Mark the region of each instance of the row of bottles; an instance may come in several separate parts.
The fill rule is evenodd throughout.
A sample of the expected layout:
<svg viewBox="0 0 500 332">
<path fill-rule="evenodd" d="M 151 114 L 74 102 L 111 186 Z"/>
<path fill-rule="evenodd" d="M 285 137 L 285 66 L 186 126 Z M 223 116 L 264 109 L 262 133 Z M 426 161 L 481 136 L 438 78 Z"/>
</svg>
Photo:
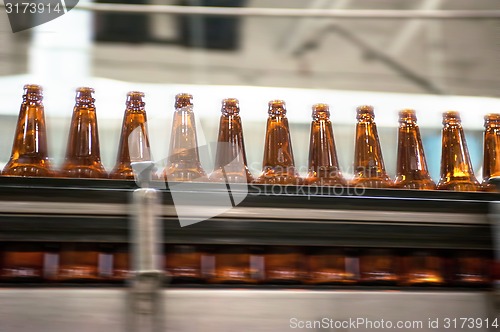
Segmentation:
<svg viewBox="0 0 500 332">
<path fill-rule="evenodd" d="M 224 246 L 203 247 L 187 245 L 167 245 L 165 249 L 164 264 L 167 275 L 176 283 L 227 283 L 250 284 L 260 283 L 275 284 L 368 284 L 372 285 L 489 286 L 492 280 L 491 261 L 486 252 L 478 251 L 455 251 L 450 254 L 435 250 L 382 249 L 361 249 L 324 247 L 310 247 L 304 248 L 281 246 L 266 247 Z M 117 245 L 111 246 L 83 243 L 65 243 L 56 245 L 29 243 L 16 243 L 4 246 L 0 252 L 0 280 L 5 282 L 48 281 L 64 282 L 115 281 L 123 281 L 131 277 L 130 258 L 127 245 Z"/>
<path fill-rule="evenodd" d="M 485 127 L 483 185 L 476 179 L 472 167 L 459 113 L 452 111 L 443 113 L 441 179 L 436 185 L 429 176 L 416 116 L 414 110 L 404 110 L 399 113 L 397 177 L 393 182 L 386 173 L 377 131 L 373 106 L 358 106 L 354 163 L 354 178 L 349 181 L 343 177 L 339 166 L 328 104 L 313 105 L 310 142 L 308 173 L 305 178 L 300 177 L 295 167 L 285 103 L 280 100 L 272 100 L 269 105 L 264 154 L 261 175 L 254 179 L 247 165 L 238 99 L 223 99 L 214 171 L 209 176 L 203 168 L 199 157 L 192 97 L 188 94 L 178 94 L 176 98 L 168 160 L 162 176 L 169 181 L 206 181 L 275 184 L 342 186 L 350 185 L 377 188 L 431 189 L 465 191 L 490 190 L 489 179 L 500 176 L 500 114 L 490 114 L 485 117 Z M 42 93 L 42 87 L 35 85 L 26 85 L 11 156 L 2 174 L 10 176 L 54 176 L 84 178 L 134 179 L 131 161 L 151 161 L 144 96 L 141 92 L 128 92 L 116 166 L 108 175 L 100 160 L 98 129 L 92 88 L 78 88 L 65 157 L 61 170 L 57 172 L 51 167 L 48 156 Z"/>
</svg>

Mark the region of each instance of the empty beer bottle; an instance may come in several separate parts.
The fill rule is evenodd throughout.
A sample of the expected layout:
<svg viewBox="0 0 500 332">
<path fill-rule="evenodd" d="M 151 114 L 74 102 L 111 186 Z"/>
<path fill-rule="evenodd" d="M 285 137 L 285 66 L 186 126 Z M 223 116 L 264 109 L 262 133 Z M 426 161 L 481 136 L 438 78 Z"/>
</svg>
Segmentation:
<svg viewBox="0 0 500 332">
<path fill-rule="evenodd" d="M 130 262 L 129 245 L 116 245 L 113 254 L 113 263 L 112 274 L 111 278 L 116 281 L 123 281 L 130 278 L 132 275 L 132 271 Z"/>
<path fill-rule="evenodd" d="M 210 176 L 210 181 L 233 183 L 251 183 L 253 180 L 251 173 L 248 169 L 243 136 L 242 123 L 239 114 L 240 110 L 238 100 L 234 98 L 230 98 L 222 100 L 222 106 L 217 147 L 214 170 Z"/>
<path fill-rule="evenodd" d="M 458 251 L 453 264 L 455 268 L 453 280 L 454 284 L 461 286 L 488 286 L 491 282 L 491 274 L 489 270 L 492 265 L 490 260 L 485 253 L 470 251 Z"/>
<path fill-rule="evenodd" d="M 487 114 L 484 119 L 485 120 L 484 124 L 485 128 L 484 139 L 484 151 L 483 174 L 483 183 L 486 184 L 493 178 L 497 178 L 500 177 L 500 114 Z"/>
<path fill-rule="evenodd" d="M 167 276 L 171 278 L 173 282 L 187 283 L 194 282 L 199 282 L 202 278 L 202 272 L 201 268 L 202 260 L 202 252 L 198 246 L 190 245 L 170 245 L 165 247 L 165 268 Z"/>
<path fill-rule="evenodd" d="M 126 108 L 123 121 L 118 153 L 116 166 L 110 174 L 110 177 L 114 179 L 134 179 L 134 173 L 131 164 L 133 162 L 151 161 L 151 154 L 147 126 L 147 119 L 143 101 L 144 93 L 135 91 L 127 93 Z"/>
<path fill-rule="evenodd" d="M 278 284 L 292 284 L 305 282 L 306 274 L 305 270 L 306 266 L 304 256 L 301 251 L 300 248 L 287 246 L 274 246 L 266 249 L 264 256 L 264 267 L 265 281 L 269 283 Z"/>
<path fill-rule="evenodd" d="M 61 281 L 76 281 L 80 282 L 97 281 L 101 279 L 99 272 L 99 255 L 100 253 L 97 245 L 88 243 L 66 243 L 61 246 L 61 250 L 59 256 L 59 269 L 57 279 Z"/>
<path fill-rule="evenodd" d="M 309 273 L 309 278 L 308 282 L 314 284 L 346 284 L 355 282 L 354 276 L 351 272 L 347 270 L 346 261 L 347 257 L 345 251 L 339 248 L 320 248 L 322 249 L 317 249 L 308 255 Z"/>
<path fill-rule="evenodd" d="M 106 178 L 107 174 L 101 162 L 96 111 L 94 104 L 95 100 L 92 95 L 94 93 L 94 89 L 86 87 L 76 88 L 76 102 L 73 113 L 71 123 L 65 159 L 61 172 L 61 176 L 65 177 L 84 178 Z"/>
<path fill-rule="evenodd" d="M 169 152 L 166 166 L 164 170 L 164 177 L 170 182 L 182 182 L 186 181 L 191 182 L 206 181 L 207 177 L 200 161 L 198 147 L 195 120 L 193 109 L 192 95 L 186 93 L 176 94 L 175 106 Z"/>
<path fill-rule="evenodd" d="M 325 104 L 315 104 L 312 108 L 312 118 L 310 140 L 308 174 L 305 180 L 306 184 L 313 184 L 331 186 L 340 185 L 344 186 L 347 184 L 342 175 L 339 166 L 332 126 L 330 119 L 329 105 Z"/>
<path fill-rule="evenodd" d="M 372 106 L 360 106 L 357 110 L 356 140 L 355 143 L 354 170 L 355 174 L 351 184 L 354 186 L 360 186 L 372 188 L 383 188 L 390 187 L 390 180 L 386 173 L 376 125 L 374 121 L 374 111 Z"/>
<path fill-rule="evenodd" d="M 360 282 L 364 284 L 377 285 L 393 285 L 397 284 L 399 280 L 398 269 L 399 258 L 391 249 L 371 248 L 363 251 L 359 258 L 360 276 Z"/>
<path fill-rule="evenodd" d="M 407 109 L 399 112 L 398 147 L 397 166 L 397 174 L 393 187 L 407 189 L 435 189 L 435 184 L 429 175 L 422 142 L 415 112 L 414 110 Z"/>
<path fill-rule="evenodd" d="M 250 248 L 243 246 L 221 246 L 215 249 L 215 273 L 214 277 L 211 281 L 215 283 L 251 283 L 255 282 L 251 275 Z"/>
<path fill-rule="evenodd" d="M 441 177 L 437 187 L 440 190 L 467 191 L 477 191 L 479 189 L 479 184 L 474 174 L 461 121 L 459 113 L 454 111 L 448 111 L 443 114 L 442 145 L 441 172 Z"/>
<path fill-rule="evenodd" d="M 413 285 L 417 286 L 421 285 L 436 286 L 444 284 L 445 280 L 443 273 L 443 260 L 438 254 L 438 253 L 432 250 L 418 250 L 411 253 L 409 256 L 405 257 L 406 277 L 405 283 L 408 285 Z"/>
<path fill-rule="evenodd" d="M 24 86 L 23 102 L 22 102 L 19 115 L 10 159 L 3 170 L 3 175 L 18 176 L 52 176 L 53 172 L 51 169 L 47 149 L 47 142 L 43 101 L 42 87 L 38 85 L 30 84 Z"/>
<path fill-rule="evenodd" d="M 264 184 L 280 184 L 284 185 L 291 184 L 300 184 L 303 183 L 295 168 L 292 146 L 288 121 L 286 114 L 286 106 L 284 101 L 280 100 L 274 100 L 269 102 L 268 117 L 267 123 L 262 172 L 256 182 Z"/>
<path fill-rule="evenodd" d="M 29 282 L 41 281 L 44 276 L 44 253 L 43 246 L 35 243 L 14 243 L 3 246 L 0 256 L 0 280 L 12 282 Z"/>
</svg>

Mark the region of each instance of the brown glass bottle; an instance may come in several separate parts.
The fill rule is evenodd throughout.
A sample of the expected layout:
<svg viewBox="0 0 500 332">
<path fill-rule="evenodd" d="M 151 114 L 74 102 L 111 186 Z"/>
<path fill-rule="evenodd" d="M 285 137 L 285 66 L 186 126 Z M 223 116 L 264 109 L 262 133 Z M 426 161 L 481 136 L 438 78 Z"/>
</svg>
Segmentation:
<svg viewBox="0 0 500 332">
<path fill-rule="evenodd" d="M 474 174 L 461 121 L 459 113 L 454 111 L 448 111 L 443 114 L 442 145 L 441 172 L 441 177 L 437 187 L 438 190 L 468 191 L 476 191 L 481 188 Z"/>
<path fill-rule="evenodd" d="M 475 286 L 480 287 L 489 285 L 491 282 L 491 273 L 489 269 L 492 265 L 490 259 L 483 253 L 471 251 L 460 251 L 456 253 L 454 265 L 455 266 L 454 283 L 460 286 Z"/>
<path fill-rule="evenodd" d="M 239 183 L 251 183 L 253 178 L 248 168 L 244 143 L 242 125 L 241 119 L 239 115 L 240 110 L 238 100 L 234 98 L 231 98 L 222 100 L 222 104 L 217 147 L 214 170 L 210 176 L 210 180 L 216 182 Z"/>
<path fill-rule="evenodd" d="M 125 245 L 117 245 L 113 253 L 113 264 L 112 279 L 116 281 L 123 281 L 129 279 L 132 275 L 129 250 L 129 246 Z"/>
<path fill-rule="evenodd" d="M 299 248 L 286 246 L 274 246 L 266 249 L 264 256 L 264 281 L 268 283 L 285 284 L 303 283 L 306 279 L 306 275 L 305 268 L 306 270 L 305 257 Z"/>
<path fill-rule="evenodd" d="M 485 129 L 484 138 L 484 151 L 483 174 L 483 184 L 488 184 L 491 178 L 496 178 L 500 177 L 500 114 L 487 114 L 484 119 L 485 120 L 484 125 Z"/>
<path fill-rule="evenodd" d="M 425 189 L 430 190 L 435 189 L 436 186 L 429 175 L 419 129 L 417 122 L 416 114 L 414 110 L 407 109 L 399 112 L 398 146 L 397 163 L 397 174 L 393 187 L 405 189 Z"/>
<path fill-rule="evenodd" d="M 250 250 L 248 247 L 240 246 L 221 246 L 216 249 L 215 256 L 215 275 L 211 281 L 215 283 L 252 283 L 256 281 L 252 279 L 250 264 Z"/>
<path fill-rule="evenodd" d="M 351 184 L 354 186 L 361 186 L 371 188 L 386 188 L 391 186 L 390 180 L 386 172 L 381 149 L 376 125 L 374 121 L 374 111 L 372 106 L 361 106 L 357 108 L 357 119 L 354 164 L 354 177 Z"/>
<path fill-rule="evenodd" d="M 59 255 L 59 269 L 57 277 L 58 281 L 67 281 L 88 282 L 99 281 L 101 278 L 99 274 L 99 255 L 100 253 L 97 245 L 88 243 L 69 243 L 61 245 L 60 254 Z"/>
<path fill-rule="evenodd" d="M 13 282 L 40 281 L 44 278 L 44 252 L 43 247 L 35 243 L 11 243 L 4 246 L 0 255 L 0 280 Z"/>
<path fill-rule="evenodd" d="M 393 251 L 388 249 L 383 249 L 375 248 L 373 249 L 367 249 L 359 256 L 360 278 L 360 282 L 364 284 L 389 285 L 396 285 L 399 281 L 399 274 L 398 276 L 399 268 L 399 257 L 395 255 Z"/>
<path fill-rule="evenodd" d="M 48 156 L 46 131 L 43 101 L 42 86 L 30 84 L 24 86 L 23 101 L 21 105 L 10 159 L 4 168 L 2 174 L 10 176 L 24 176 L 28 177 L 37 176 L 53 176 Z"/>
<path fill-rule="evenodd" d="M 269 102 L 268 117 L 267 123 L 265 143 L 262 172 L 256 182 L 264 184 L 277 184 L 286 185 L 301 184 L 302 180 L 295 169 L 293 152 L 288 121 L 286 114 L 286 106 L 284 101 L 280 100 L 274 100 Z"/>
<path fill-rule="evenodd" d="M 126 108 L 123 120 L 117 159 L 115 167 L 110 174 L 110 178 L 117 179 L 134 179 L 134 173 L 131 164 L 133 162 L 151 161 L 151 156 L 150 145 L 147 126 L 147 118 L 145 108 L 145 104 L 143 100 L 144 92 L 132 91 L 127 94 Z"/>
<path fill-rule="evenodd" d="M 171 278 L 173 282 L 199 282 L 202 278 L 201 264 L 202 260 L 202 253 L 197 246 L 191 245 L 170 245 L 165 248 L 165 265 L 167 276 Z"/>
<path fill-rule="evenodd" d="M 94 89 L 86 87 L 76 88 L 76 103 L 73 112 L 65 159 L 60 173 L 62 177 L 83 178 L 106 178 L 107 174 L 101 162 L 96 110 L 94 103 L 95 99 L 93 97 Z"/>
<path fill-rule="evenodd" d="M 207 181 L 207 176 L 201 164 L 199 156 L 195 119 L 193 108 L 192 95 L 185 93 L 181 93 L 176 96 L 170 144 L 169 153 L 167 164 L 164 170 L 164 178 L 170 182 L 202 182 Z"/>
<path fill-rule="evenodd" d="M 330 121 L 329 105 L 325 104 L 315 104 L 312 108 L 312 118 L 310 139 L 309 156 L 308 174 L 305 181 L 309 185 L 314 184 L 318 185 L 333 186 L 337 185 L 344 186 L 347 184 L 340 171 L 332 125 Z"/>
<path fill-rule="evenodd" d="M 436 286 L 443 285 L 445 281 L 443 274 L 443 260 L 434 250 L 418 250 L 405 257 L 406 278 L 405 285 L 424 286 Z"/>
<path fill-rule="evenodd" d="M 315 284 L 344 284 L 353 283 L 355 280 L 353 274 L 346 269 L 346 254 L 342 249 L 334 248 L 324 248 L 322 249 L 317 249 L 307 257 L 309 268 L 309 275 L 308 282 Z"/>
</svg>

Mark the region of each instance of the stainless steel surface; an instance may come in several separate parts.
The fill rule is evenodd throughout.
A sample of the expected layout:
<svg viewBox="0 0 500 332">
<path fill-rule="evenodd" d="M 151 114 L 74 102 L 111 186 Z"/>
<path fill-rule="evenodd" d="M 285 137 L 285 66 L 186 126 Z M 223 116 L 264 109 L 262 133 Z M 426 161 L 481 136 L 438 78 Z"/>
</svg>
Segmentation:
<svg viewBox="0 0 500 332">
<path fill-rule="evenodd" d="M 391 211 L 373 211 L 330 209 L 306 209 L 296 208 L 292 209 L 280 208 L 252 207 L 235 207 L 222 214 L 212 214 L 210 210 L 219 211 L 219 209 L 209 206 L 200 206 L 192 210 L 192 216 L 214 216 L 226 218 L 255 218 L 276 219 L 276 223 L 281 221 L 277 219 L 291 221 L 295 220 L 301 222 L 308 220 L 308 222 L 333 220 L 387 222 L 404 222 L 450 224 L 489 224 L 487 215 L 475 214 L 428 212 L 409 212 L 399 211 L 395 213 Z M 126 204 L 73 203 L 51 202 L 0 201 L 0 213 L 36 214 L 81 215 L 126 216 L 128 210 Z M 175 207 L 165 205 L 161 207 L 160 216 L 176 217 Z"/>
<path fill-rule="evenodd" d="M 213 331 L 219 332 L 250 331 L 286 331 L 301 330 L 290 328 L 294 318 L 302 321 L 311 320 L 332 319 L 336 321 L 362 318 L 373 322 L 382 320 L 386 321 L 422 322 L 422 328 L 398 329 L 406 331 L 442 331 L 445 318 L 491 318 L 498 316 L 499 312 L 490 312 L 490 294 L 486 292 L 418 291 L 358 291 L 354 290 L 322 291 L 294 290 L 214 290 L 204 289 L 194 290 L 171 289 L 163 291 L 163 301 L 169 304 L 164 310 L 165 327 L 163 331 L 176 332 Z M 126 289 L 14 289 L 0 289 L 0 331 L 13 332 L 25 332 L 32 331 L 43 332 L 124 331 L 125 313 L 124 308 Z M 429 329 L 429 318 L 432 322 L 439 318 L 440 329 Z M 359 327 L 356 331 L 371 331 L 376 330 Z M 323 329 L 327 331 L 340 330 L 347 331 L 355 329 Z M 471 330 L 458 328 L 446 330 L 456 331 Z M 488 331 L 483 327 L 473 331 Z M 322 329 L 309 329 L 314 331 Z"/>
</svg>

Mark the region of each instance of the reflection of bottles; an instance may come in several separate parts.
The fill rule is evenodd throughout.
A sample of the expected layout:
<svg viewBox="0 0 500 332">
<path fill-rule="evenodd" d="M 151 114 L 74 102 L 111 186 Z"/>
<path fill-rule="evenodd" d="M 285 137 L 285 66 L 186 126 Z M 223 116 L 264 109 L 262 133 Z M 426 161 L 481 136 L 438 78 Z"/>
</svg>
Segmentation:
<svg viewBox="0 0 500 332">
<path fill-rule="evenodd" d="M 491 283 L 490 273 L 488 269 L 491 265 L 488 258 L 481 254 L 471 251 L 463 251 L 457 253 L 454 266 L 456 266 L 454 277 L 454 282 L 459 285 L 468 286 L 485 286 Z"/>
<path fill-rule="evenodd" d="M 306 180 L 307 184 L 327 185 L 331 186 L 338 185 L 346 186 L 346 182 L 343 178 L 339 166 L 333 132 L 332 125 L 330 121 L 330 114 L 328 105 L 324 104 L 317 104 L 313 106 L 310 141 L 309 154 L 309 171 Z"/>
<path fill-rule="evenodd" d="M 53 172 L 51 171 L 50 166 L 47 149 L 47 143 L 45 123 L 44 108 L 42 101 L 43 97 L 42 92 L 42 87 L 37 85 L 25 85 L 24 90 L 23 101 L 21 105 L 17 126 L 12 149 L 12 153 L 9 161 L 3 170 L 3 175 L 22 176 L 52 176 Z"/>
<path fill-rule="evenodd" d="M 217 248 L 215 256 L 215 276 L 212 281 L 218 283 L 251 283 L 255 281 L 251 279 L 250 262 L 250 249 L 242 246 L 222 246 Z"/>
<path fill-rule="evenodd" d="M 116 179 L 134 179 L 134 175 L 131 162 L 151 161 L 150 148 L 147 126 L 147 120 L 146 113 L 144 108 L 145 104 L 143 101 L 144 93 L 134 91 L 127 94 L 126 108 L 123 121 L 117 160 L 114 170 L 110 173 L 110 177 Z"/>
<path fill-rule="evenodd" d="M 475 177 L 470 159 L 466 141 L 459 113 L 454 111 L 450 111 L 443 114 L 442 147 L 441 170 L 441 178 L 436 189 L 443 190 L 466 191 L 475 191 L 479 189 L 479 184 Z"/>
<path fill-rule="evenodd" d="M 252 176 L 248 168 L 246 157 L 241 119 L 239 115 L 239 104 L 237 99 L 232 98 L 228 99 L 224 99 L 222 103 L 222 113 L 220 120 L 218 140 L 215 165 L 214 170 L 210 176 L 210 181 L 234 183 L 249 183 L 253 181 Z"/>
<path fill-rule="evenodd" d="M 434 251 L 417 251 L 405 258 L 407 271 L 406 282 L 409 285 L 440 285 L 444 284 L 443 269 L 443 261 Z"/>
<path fill-rule="evenodd" d="M 430 176 L 428 171 L 419 129 L 417 122 L 415 111 L 407 109 L 400 112 L 399 117 L 398 144 L 397 173 L 394 186 L 398 188 L 411 189 L 435 189 L 435 185 Z"/>
<path fill-rule="evenodd" d="M 337 284 L 354 283 L 354 276 L 352 272 L 348 272 L 346 268 L 346 255 L 342 249 L 330 248 L 319 249 L 309 255 L 308 254 L 309 272 L 309 282 L 317 284 Z"/>
<path fill-rule="evenodd" d="M 104 178 L 108 176 L 101 162 L 96 111 L 94 103 L 95 99 L 92 96 L 94 89 L 86 87 L 76 89 L 76 102 L 72 117 L 65 160 L 60 174 L 65 177 L 88 178 Z"/>
<path fill-rule="evenodd" d="M 274 100 L 269 102 L 268 118 L 267 123 L 262 173 L 257 180 L 258 183 L 269 184 L 300 184 L 301 180 L 294 166 L 294 159 L 288 121 L 286 114 L 285 102 L 281 100 Z"/>
<path fill-rule="evenodd" d="M 193 109 L 192 95 L 184 93 L 176 95 L 175 110 L 173 120 L 171 137 L 168 160 L 164 172 L 165 178 L 170 182 L 193 181 L 206 181 L 206 174 L 202 167 L 199 156 L 195 120 Z"/>
<path fill-rule="evenodd" d="M 65 281 L 95 281 L 100 279 L 99 272 L 99 252 L 95 244 L 79 243 L 68 243 L 61 246 L 59 257 L 59 265 L 58 280 Z"/>
<path fill-rule="evenodd" d="M 485 120 L 484 127 L 485 125 L 484 142 L 484 151 L 483 174 L 483 179 L 484 183 L 488 183 L 488 181 L 492 178 L 500 177 L 500 114 L 489 114 L 485 116 Z"/>
<path fill-rule="evenodd" d="M 264 267 L 265 281 L 271 283 L 282 283 L 286 284 L 291 283 L 301 283 L 305 278 L 304 255 L 301 253 L 299 248 L 282 246 L 275 246 L 267 249 L 264 258 Z"/>
<path fill-rule="evenodd" d="M 13 244 L 5 245 L 0 256 L 0 280 L 13 281 L 39 281 L 43 279 L 44 261 L 44 252 L 40 245 L 29 243 L 17 243 Z"/>
<path fill-rule="evenodd" d="M 360 255 L 359 263 L 360 265 L 360 280 L 362 283 L 369 284 L 394 285 L 399 281 L 398 272 L 398 259 L 391 250 L 385 249 L 368 249 Z"/>
<path fill-rule="evenodd" d="M 167 275 L 172 278 L 174 282 L 196 282 L 202 280 L 201 265 L 202 254 L 198 247 L 190 245 L 170 245 L 166 247 L 165 264 Z"/>
<path fill-rule="evenodd" d="M 385 188 L 390 186 L 390 180 L 386 173 L 376 125 L 374 121 L 374 112 L 372 106 L 362 106 L 357 108 L 357 118 L 355 147 L 354 166 L 354 170 L 355 174 L 351 185 L 356 185 L 375 188 Z"/>
</svg>

